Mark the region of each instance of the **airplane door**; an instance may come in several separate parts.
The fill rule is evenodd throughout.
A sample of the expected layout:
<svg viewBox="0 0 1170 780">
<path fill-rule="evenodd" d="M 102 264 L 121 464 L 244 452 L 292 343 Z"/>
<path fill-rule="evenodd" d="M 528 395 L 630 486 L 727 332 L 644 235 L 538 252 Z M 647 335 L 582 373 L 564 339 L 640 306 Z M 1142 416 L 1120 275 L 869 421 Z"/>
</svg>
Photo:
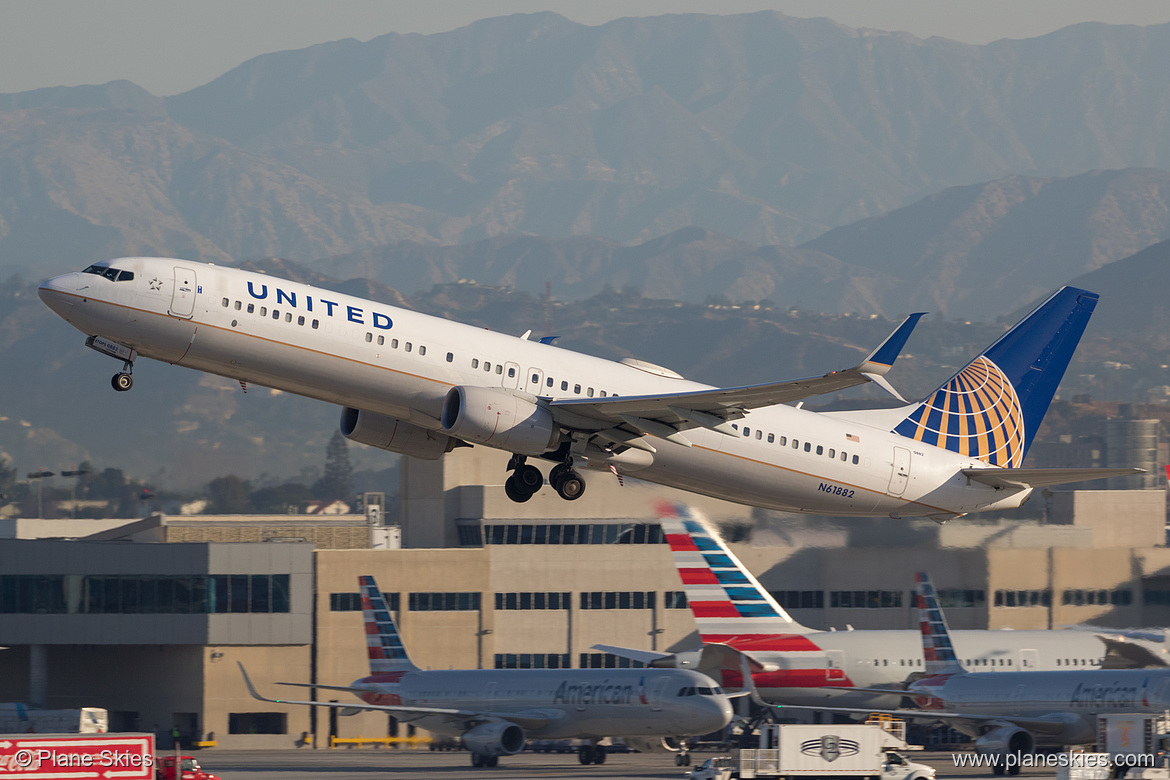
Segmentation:
<svg viewBox="0 0 1170 780">
<path fill-rule="evenodd" d="M 503 387 L 510 388 L 518 388 L 520 381 L 520 369 L 519 365 L 513 362 L 506 362 L 504 366 L 502 378 Z"/>
<path fill-rule="evenodd" d="M 900 447 L 894 447 L 894 453 L 892 474 L 889 486 L 889 492 L 893 495 L 902 495 L 908 483 L 910 473 L 911 455 L 910 450 Z"/>
<path fill-rule="evenodd" d="M 826 681 L 833 682 L 843 681 L 845 678 L 844 666 L 845 662 L 844 657 L 844 652 L 841 650 L 829 650 L 825 652 L 827 657 Z"/>
<path fill-rule="evenodd" d="M 194 310 L 196 293 L 198 288 L 195 270 L 179 266 L 174 266 L 174 284 L 169 312 L 173 316 L 184 318 L 192 318 Z"/>
<path fill-rule="evenodd" d="M 1033 670 L 1038 668 L 1038 651 L 1034 649 L 1019 649 L 1020 660 L 1020 668 L 1026 670 Z"/>
<path fill-rule="evenodd" d="M 668 681 L 667 677 L 664 676 L 659 678 L 652 684 L 649 696 L 649 702 L 652 711 L 661 711 L 663 708 L 663 690 Z"/>
<path fill-rule="evenodd" d="M 536 368 L 529 368 L 525 376 L 526 382 L 526 391 L 534 395 L 540 395 L 542 392 L 543 376 L 543 371 Z"/>
</svg>

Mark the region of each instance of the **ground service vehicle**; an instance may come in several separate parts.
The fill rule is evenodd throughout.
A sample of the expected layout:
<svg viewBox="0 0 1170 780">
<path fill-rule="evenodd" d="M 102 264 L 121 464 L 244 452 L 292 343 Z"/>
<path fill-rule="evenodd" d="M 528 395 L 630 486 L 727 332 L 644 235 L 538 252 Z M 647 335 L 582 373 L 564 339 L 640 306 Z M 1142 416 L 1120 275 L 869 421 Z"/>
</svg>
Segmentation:
<svg viewBox="0 0 1170 780">
<path fill-rule="evenodd" d="M 0 703 L 0 733 L 13 734 L 40 733 L 104 733 L 108 731 L 108 711 L 102 708 L 44 709 L 31 708 L 21 703 Z"/>
<path fill-rule="evenodd" d="M 157 759 L 156 780 L 220 780 L 217 776 L 204 772 L 195 758 L 191 756 L 169 756 Z M 176 764 L 178 764 L 178 773 L 176 773 Z"/>
<path fill-rule="evenodd" d="M 928 766 L 907 761 L 897 750 L 906 748 L 904 741 L 880 726 L 868 724 L 768 724 L 761 727 L 758 749 L 740 749 L 735 756 L 709 759 L 686 776 L 692 780 L 724 780 L 758 778 L 842 777 L 877 778 L 884 780 L 933 780 L 936 771 Z"/>
</svg>

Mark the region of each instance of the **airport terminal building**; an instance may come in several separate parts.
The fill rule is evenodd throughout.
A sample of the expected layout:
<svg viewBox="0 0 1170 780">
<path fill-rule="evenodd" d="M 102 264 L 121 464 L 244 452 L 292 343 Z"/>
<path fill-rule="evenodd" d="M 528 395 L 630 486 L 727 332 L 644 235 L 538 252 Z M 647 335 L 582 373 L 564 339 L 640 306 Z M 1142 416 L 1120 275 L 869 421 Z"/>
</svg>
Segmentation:
<svg viewBox="0 0 1170 780">
<path fill-rule="evenodd" d="M 928 521 L 803 518 L 777 524 L 741 507 L 591 473 L 584 498 L 567 503 L 547 489 L 522 505 L 506 499 L 502 485 L 504 455 L 462 448 L 435 462 L 403 460 L 402 492 L 396 510 L 371 522 L 366 516 L 164 517 L 90 527 L 82 520 L 43 526 L 28 520 L 1 526 L 0 593 L 0 677 L 0 698 L 56 708 L 98 706 L 110 710 L 112 728 L 180 733 L 185 742 L 214 740 L 221 747 L 286 747 L 340 737 L 407 736 L 410 728 L 379 712 L 353 715 L 250 699 L 236 662 L 268 696 L 290 696 L 277 681 L 345 685 L 367 674 L 366 644 L 356 577 L 373 574 L 395 613 L 411 659 L 422 668 L 601 668 L 628 663 L 592 648 L 598 643 L 661 651 L 697 646 L 693 620 L 655 514 L 662 499 L 686 501 L 735 532 L 752 537 L 731 547 L 796 620 L 814 628 L 909 628 L 917 626 L 910 595 L 915 571 L 931 571 L 954 628 L 1052 628 L 1083 623 L 1123 627 L 1170 624 L 1170 552 L 1165 539 L 1165 496 L 1162 490 L 1069 491 L 1047 494 L 1044 521 L 1014 522 L 968 517 L 940 527 Z M 346 701 L 344 691 L 319 691 L 320 698 Z"/>
</svg>

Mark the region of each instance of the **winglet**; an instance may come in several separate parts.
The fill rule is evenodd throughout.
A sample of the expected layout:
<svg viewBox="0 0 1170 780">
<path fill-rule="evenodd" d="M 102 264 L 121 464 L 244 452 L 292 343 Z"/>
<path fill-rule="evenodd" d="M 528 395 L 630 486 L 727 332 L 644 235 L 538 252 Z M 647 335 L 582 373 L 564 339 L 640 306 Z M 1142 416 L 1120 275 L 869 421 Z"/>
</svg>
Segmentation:
<svg viewBox="0 0 1170 780">
<path fill-rule="evenodd" d="M 924 316 L 927 312 L 918 312 L 908 315 L 896 329 L 859 365 L 858 369 L 861 373 L 882 376 L 889 372 L 919 320 Z"/>
<path fill-rule="evenodd" d="M 266 698 L 259 693 L 252 682 L 242 662 L 237 661 L 237 664 L 243 676 L 246 685 L 251 696 L 257 700 L 276 703 L 284 703 L 278 699 Z"/>
</svg>

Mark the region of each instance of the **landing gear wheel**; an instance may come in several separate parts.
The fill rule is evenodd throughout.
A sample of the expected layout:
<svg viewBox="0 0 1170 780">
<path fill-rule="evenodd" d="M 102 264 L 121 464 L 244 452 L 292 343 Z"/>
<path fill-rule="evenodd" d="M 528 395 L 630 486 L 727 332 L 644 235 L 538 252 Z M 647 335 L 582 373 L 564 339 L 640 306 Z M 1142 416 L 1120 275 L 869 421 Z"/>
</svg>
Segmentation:
<svg viewBox="0 0 1170 780">
<path fill-rule="evenodd" d="M 112 376 L 111 384 L 116 391 L 123 392 L 130 390 L 133 385 L 133 379 L 130 373 L 121 372 Z"/>
<path fill-rule="evenodd" d="M 499 755 L 493 755 L 485 759 L 484 765 L 488 767 L 497 767 L 499 760 Z"/>
<path fill-rule="evenodd" d="M 513 501 L 519 503 L 523 503 L 529 500 L 534 493 L 526 490 L 517 477 L 517 475 L 512 475 L 506 479 L 504 486 L 506 495 Z"/>
<path fill-rule="evenodd" d="M 571 501 L 580 498 L 583 494 L 585 490 L 585 484 L 583 478 L 575 470 L 569 469 L 560 475 L 559 479 L 552 485 L 561 498 Z"/>
<path fill-rule="evenodd" d="M 1002 763 L 998 763 L 992 766 L 993 775 L 1000 776 L 1004 775 L 1006 770 Z"/>
<path fill-rule="evenodd" d="M 584 745 L 578 748 L 578 759 L 580 764 L 587 765 L 593 762 L 593 750 L 592 746 Z"/>
<path fill-rule="evenodd" d="M 593 763 L 599 765 L 605 763 L 607 756 L 607 752 L 604 746 L 599 745 L 594 747 Z"/>
<path fill-rule="evenodd" d="M 540 471 L 537 467 L 526 464 L 518 467 L 515 471 L 513 477 L 530 495 L 534 494 L 542 488 L 544 484 L 544 478 Z"/>
<path fill-rule="evenodd" d="M 482 761 L 484 757 L 477 753 L 471 752 L 471 763 L 472 767 L 478 767 L 482 766 Z"/>
</svg>

